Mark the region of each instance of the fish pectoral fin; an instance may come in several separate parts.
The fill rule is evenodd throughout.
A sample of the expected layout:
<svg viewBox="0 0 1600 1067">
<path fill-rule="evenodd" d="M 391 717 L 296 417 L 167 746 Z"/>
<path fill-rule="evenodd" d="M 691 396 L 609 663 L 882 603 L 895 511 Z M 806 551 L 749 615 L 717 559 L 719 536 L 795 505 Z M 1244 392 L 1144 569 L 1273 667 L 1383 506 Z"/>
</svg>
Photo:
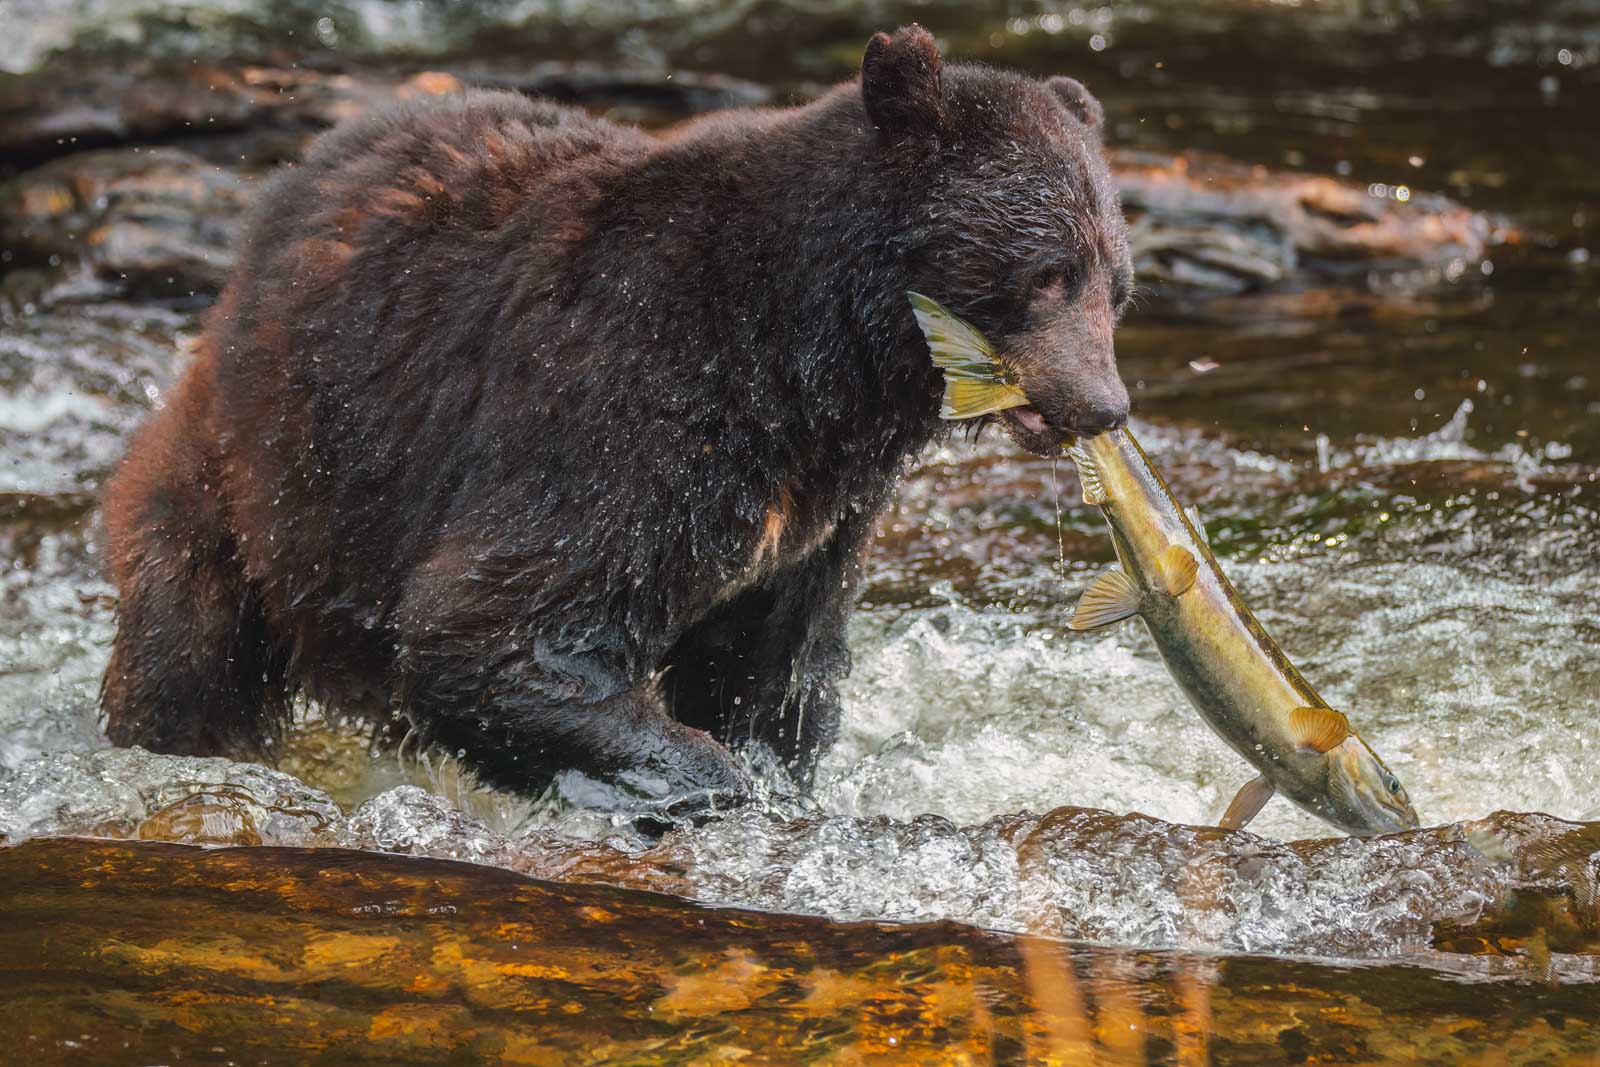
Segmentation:
<svg viewBox="0 0 1600 1067">
<path fill-rule="evenodd" d="M 1101 506 L 1107 503 L 1109 498 L 1105 490 L 1097 467 L 1082 443 L 1078 442 L 1068 448 L 1067 454 L 1073 461 L 1080 479 L 1084 502 L 1092 506 Z"/>
<path fill-rule="evenodd" d="M 1190 505 L 1184 509 L 1190 523 L 1200 540 L 1209 545 L 1209 535 L 1197 506 Z"/>
<path fill-rule="evenodd" d="M 1242 786 L 1228 806 L 1219 823 L 1220 828 L 1233 830 L 1242 829 L 1252 820 L 1275 793 L 1275 787 L 1264 774 L 1249 781 Z"/>
<path fill-rule="evenodd" d="M 1291 712 L 1289 718 L 1290 732 L 1297 746 L 1324 754 L 1336 747 L 1353 733 L 1345 715 L 1330 708 L 1298 707 Z"/>
<path fill-rule="evenodd" d="M 1016 386 L 1005 382 L 986 382 L 947 374 L 940 417 L 947 420 L 965 420 L 1028 404 L 1029 400 L 1024 392 Z"/>
<path fill-rule="evenodd" d="M 1082 595 L 1068 624 L 1070 629 L 1079 631 L 1096 629 L 1111 625 L 1137 614 L 1140 610 L 1141 598 L 1140 590 L 1127 573 L 1119 569 L 1111 569 L 1096 577 Z"/>
<path fill-rule="evenodd" d="M 1199 563 L 1195 556 L 1185 548 L 1179 545 L 1171 545 L 1159 556 L 1159 564 L 1163 589 L 1169 596 L 1176 597 L 1187 591 L 1194 583 L 1198 570 Z"/>
</svg>

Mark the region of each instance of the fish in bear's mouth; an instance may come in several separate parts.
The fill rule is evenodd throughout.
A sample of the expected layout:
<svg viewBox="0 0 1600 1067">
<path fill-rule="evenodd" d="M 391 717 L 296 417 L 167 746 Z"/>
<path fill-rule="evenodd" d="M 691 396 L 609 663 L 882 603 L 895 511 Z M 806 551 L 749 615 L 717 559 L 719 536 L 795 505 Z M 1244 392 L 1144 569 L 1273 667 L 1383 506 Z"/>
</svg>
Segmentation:
<svg viewBox="0 0 1600 1067">
<path fill-rule="evenodd" d="M 1074 433 L 1053 427 L 1029 400 L 1014 371 L 1004 365 L 981 332 L 925 295 L 913 292 L 907 295 L 928 343 L 933 362 L 944 373 L 945 387 L 939 416 L 947 420 L 974 420 L 977 427 L 996 420 L 1019 447 L 1040 456 L 1058 456 L 1064 447 L 1070 447 L 1076 439 Z"/>
</svg>

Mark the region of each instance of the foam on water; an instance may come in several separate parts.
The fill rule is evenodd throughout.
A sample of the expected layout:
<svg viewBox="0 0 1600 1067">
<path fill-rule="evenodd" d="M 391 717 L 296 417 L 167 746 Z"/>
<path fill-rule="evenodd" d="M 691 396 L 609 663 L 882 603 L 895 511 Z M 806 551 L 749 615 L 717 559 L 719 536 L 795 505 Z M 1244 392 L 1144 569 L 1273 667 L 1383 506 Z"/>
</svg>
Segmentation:
<svg viewBox="0 0 1600 1067">
<path fill-rule="evenodd" d="M 1597 858 L 1595 829 L 1540 816 L 1501 815 L 1474 823 L 1373 840 L 1336 839 L 1285 845 L 1254 836 L 1081 808 L 1006 816 L 963 828 L 932 814 L 905 820 L 827 816 L 784 820 L 752 808 L 652 844 L 626 830 L 592 841 L 560 837 L 544 830 L 498 833 L 433 793 L 411 785 L 388 789 L 344 815 L 326 794 L 282 773 L 225 760 L 159 756 L 133 749 L 42 756 L 0 779 L 0 839 L 14 844 L 33 835 L 74 833 L 220 844 L 338 846 L 491 864 L 539 876 L 627 885 L 689 895 L 710 903 L 822 914 L 842 919 L 957 920 L 985 927 L 1127 944 L 1362 957 L 1430 953 L 1441 924 L 1471 924 L 1486 910 L 1512 908 L 1519 892 L 1571 891 L 1579 908 L 1593 908 Z M 1596 978 L 1589 965 L 1557 960 L 1571 976 Z"/>
<path fill-rule="evenodd" d="M 137 749 L 105 749 L 91 752 L 63 752 L 25 762 L 15 773 L 0 774 L 0 838 L 12 844 L 36 836 L 67 834 L 188 840 L 203 843 L 236 843 L 298 845 L 317 843 L 325 831 L 344 822 L 343 812 L 325 794 L 288 775 L 256 765 L 217 758 L 155 756 Z"/>
<path fill-rule="evenodd" d="M 979 607 L 953 606 L 890 624 L 868 619 L 858 629 L 858 666 L 848 688 L 850 715 L 840 745 L 824 763 L 820 796 L 830 812 L 903 818 L 930 811 L 965 823 L 1005 812 L 1070 804 L 1140 811 L 1174 822 L 1213 822 L 1251 771 L 1197 717 L 1169 677 L 1145 630 L 1136 623 L 1091 636 L 1062 633 L 1063 608 L 1046 620 Z M 1600 774 L 1590 722 L 1592 695 L 1600 690 L 1600 633 L 1592 606 L 1591 577 L 1582 571 L 1532 588 L 1515 578 L 1482 575 L 1446 562 L 1366 560 L 1347 552 L 1274 563 L 1233 561 L 1229 576 L 1327 700 L 1343 710 L 1401 778 L 1428 824 L 1479 817 L 1498 808 L 1548 812 L 1572 819 L 1600 819 Z M 1328 833 L 1317 819 L 1275 799 L 1252 828 L 1285 839 Z"/>
<path fill-rule="evenodd" d="M 24 548 L 16 537 L 0 543 L 15 552 L 10 567 L 0 568 L 0 768 L 13 767 L 44 752 L 90 748 L 105 743 L 96 722 L 94 703 L 113 630 L 108 600 L 114 590 L 98 576 L 79 532 L 59 530 L 40 533 Z"/>
<path fill-rule="evenodd" d="M 45 494 L 89 488 L 120 454 L 126 436 L 174 372 L 173 351 L 189 317 L 158 309 L 96 305 L 61 309 L 48 316 L 24 317 L 0 323 L 0 456 L 0 492 Z"/>
<path fill-rule="evenodd" d="M 1182 821 L 1203 821 L 1209 800 L 1190 775 L 1182 797 L 1163 793 L 1163 779 L 1171 780 L 1171 757 L 1193 737 L 1203 742 L 1210 736 L 1187 709 L 1143 634 L 1068 636 L 1059 625 L 1001 610 L 955 605 L 934 611 L 910 612 L 895 625 L 864 620 L 857 630 L 857 667 L 845 692 L 851 710 L 839 745 L 822 764 L 819 793 L 827 809 L 841 815 L 882 815 L 904 819 L 928 812 L 966 823 L 1021 809 L 1045 810 L 1063 803 L 1158 813 Z"/>
</svg>

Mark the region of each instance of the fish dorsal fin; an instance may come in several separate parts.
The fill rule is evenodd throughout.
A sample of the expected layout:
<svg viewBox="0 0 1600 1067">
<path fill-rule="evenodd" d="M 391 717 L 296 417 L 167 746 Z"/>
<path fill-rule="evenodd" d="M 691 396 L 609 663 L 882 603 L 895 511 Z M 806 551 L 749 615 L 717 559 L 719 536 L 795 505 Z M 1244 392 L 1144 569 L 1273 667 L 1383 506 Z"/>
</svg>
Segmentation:
<svg viewBox="0 0 1600 1067">
<path fill-rule="evenodd" d="M 1194 583 L 1198 569 L 1198 559 L 1183 546 L 1171 545 L 1159 556 L 1159 564 L 1163 589 L 1169 596 L 1176 597 L 1187 591 Z"/>
<path fill-rule="evenodd" d="M 1068 624 L 1070 629 L 1081 631 L 1096 629 L 1114 624 L 1138 613 L 1141 599 L 1140 591 L 1131 578 L 1122 570 L 1113 568 L 1096 577 L 1082 595 Z"/>
<path fill-rule="evenodd" d="M 1353 733 L 1346 716 L 1335 710 L 1324 708 L 1298 707 L 1289 714 L 1289 727 L 1292 738 L 1299 747 L 1325 754 L 1340 744 Z"/>
<path fill-rule="evenodd" d="M 1190 505 L 1184 509 L 1192 527 L 1203 542 L 1209 545 L 1209 535 L 1196 505 Z"/>
<path fill-rule="evenodd" d="M 1079 476 L 1085 503 L 1094 506 L 1100 506 L 1106 504 L 1109 498 L 1105 490 L 1096 465 L 1081 443 L 1075 443 L 1067 449 L 1067 454 L 1075 464 Z"/>
<path fill-rule="evenodd" d="M 1245 783 L 1236 794 L 1218 823 L 1221 828 L 1233 830 L 1241 829 L 1253 819 L 1275 792 L 1275 788 L 1264 774 Z"/>
<path fill-rule="evenodd" d="M 933 361 L 945 375 L 945 389 L 941 411 L 941 418 L 953 420 L 969 419 L 1029 403 L 1027 396 L 1018 385 L 1015 377 L 1000 363 L 994 350 L 982 333 L 929 297 L 913 292 L 907 294 L 919 325 L 927 341 Z"/>
</svg>

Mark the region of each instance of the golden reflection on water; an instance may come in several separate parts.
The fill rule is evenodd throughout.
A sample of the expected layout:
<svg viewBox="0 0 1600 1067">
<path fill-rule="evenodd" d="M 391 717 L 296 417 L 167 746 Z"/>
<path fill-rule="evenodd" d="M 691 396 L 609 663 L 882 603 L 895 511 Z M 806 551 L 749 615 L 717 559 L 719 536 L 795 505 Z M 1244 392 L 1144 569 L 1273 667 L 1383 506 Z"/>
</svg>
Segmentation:
<svg viewBox="0 0 1600 1067">
<path fill-rule="evenodd" d="M 1144 999 L 1151 994 L 1149 969 L 1128 956 L 1105 955 L 1088 959 L 1088 981 L 1081 980 L 1073 964 L 1074 948 L 1067 943 L 1033 936 L 1020 936 L 1015 940 L 1029 996 L 1040 1021 L 1041 1039 L 1029 1047 L 1029 1062 L 1096 1065 L 1140 1065 L 1158 1060 L 1184 1067 L 1209 1064 L 1209 1036 L 1212 1032 L 1211 987 L 1218 970 L 1213 960 L 1175 958 L 1170 980 L 1168 1011 L 1145 1011 Z M 1153 1036 L 1167 1054 L 1151 1056 L 1149 1038 Z"/>
</svg>

